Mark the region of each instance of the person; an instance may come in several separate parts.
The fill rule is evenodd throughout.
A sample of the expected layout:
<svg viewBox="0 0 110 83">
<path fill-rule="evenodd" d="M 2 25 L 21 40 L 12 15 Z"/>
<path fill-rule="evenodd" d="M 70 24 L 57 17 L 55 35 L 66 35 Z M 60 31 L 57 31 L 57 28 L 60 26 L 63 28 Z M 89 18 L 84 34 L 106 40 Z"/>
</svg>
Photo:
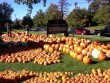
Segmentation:
<svg viewBox="0 0 110 83">
<path fill-rule="evenodd" d="M 11 27 L 9 23 L 5 23 L 7 24 L 5 25 L 7 29 L 7 32 L 8 36 L 11 36 Z"/>
<path fill-rule="evenodd" d="M 29 27 L 30 26 L 26 25 L 26 34 L 29 34 Z"/>
<path fill-rule="evenodd" d="M 73 34 L 74 37 L 74 35 L 76 31 L 75 32 L 75 28 L 74 25 L 71 29 L 71 33 Z"/>
</svg>

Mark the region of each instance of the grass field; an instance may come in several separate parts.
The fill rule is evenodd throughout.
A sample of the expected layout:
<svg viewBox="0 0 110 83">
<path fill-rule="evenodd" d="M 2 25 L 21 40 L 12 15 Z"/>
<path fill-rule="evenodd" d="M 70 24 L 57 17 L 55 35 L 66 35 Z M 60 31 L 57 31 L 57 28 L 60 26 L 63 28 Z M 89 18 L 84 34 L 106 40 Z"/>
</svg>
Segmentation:
<svg viewBox="0 0 110 83">
<path fill-rule="evenodd" d="M 68 72 L 66 71 L 70 72 L 74 72 L 74 75 L 79 73 L 83 73 L 83 74 L 87 73 L 91 73 L 91 71 L 94 67 L 94 69 L 98 69 L 99 68 L 103 70 L 110 69 L 110 67 L 107 65 L 110 65 L 110 61 L 109 59 L 105 61 L 100 61 L 96 59 L 91 59 L 93 60 L 92 64 L 89 64 L 87 65 L 81 62 L 76 60 L 77 59 L 72 59 L 69 55 L 62 53 L 62 58 L 60 63 L 58 63 L 50 65 L 45 66 L 43 65 L 34 64 L 33 62 L 25 63 L 25 64 L 17 62 L 15 63 L 0 63 L 0 71 L 8 70 L 11 69 L 9 70 L 19 71 L 25 69 L 30 70 L 36 72 L 56 72 L 54 71 L 58 72 L 56 71 L 61 72 Z"/>
<path fill-rule="evenodd" d="M 61 62 L 59 63 L 54 64 L 45 66 L 43 65 L 41 65 L 33 63 L 33 61 L 28 63 L 18 63 L 20 62 L 13 63 L 9 63 L 3 62 L 5 63 L 1 62 L 0 65 L 0 71 L 8 70 L 11 69 L 9 70 L 19 71 L 25 69 L 38 72 L 53 72 L 57 71 L 64 72 L 70 71 L 74 73 L 74 75 L 80 73 L 85 73 L 83 74 L 87 73 L 90 73 L 93 68 L 96 69 L 100 68 L 101 69 L 103 70 L 110 69 L 110 64 L 109 66 L 110 60 L 110 59 L 108 59 L 104 61 L 100 61 L 97 59 L 93 59 L 92 57 L 93 62 L 92 60 L 92 64 L 85 65 L 85 64 L 80 61 L 75 60 L 77 59 L 72 59 L 70 56 L 70 55 L 63 53 L 62 52 Z M 94 40 L 96 41 L 100 41 L 106 43 L 110 43 L 110 38 L 108 37 L 100 37 L 89 35 L 90 36 L 86 35 L 81 36 L 83 35 L 75 35 L 75 37 L 81 38 L 85 38 L 85 37 L 90 39 L 94 41 Z M 99 28 L 97 27 L 92 27 L 90 28 L 87 29 L 93 30 Z M 32 32 L 30 33 L 37 34 L 43 34 L 40 32 Z M 98 26 L 101 28 L 103 28 L 103 26 Z M 47 33 L 42 33 L 45 34 Z M 21 29 L 20 31 L 22 31 Z"/>
<path fill-rule="evenodd" d="M 34 61 L 27 63 L 18 63 L 20 62 L 13 63 L 9 63 L 3 62 L 5 63 L 0 63 L 0 71 L 8 70 L 8 69 L 12 70 L 17 71 L 25 69 L 37 72 L 52 72 L 59 71 L 64 72 L 69 71 L 74 72 L 74 75 L 80 73 L 90 73 L 93 68 L 96 69 L 100 68 L 101 69 L 103 70 L 110 69 L 110 59 L 108 59 L 104 61 L 99 61 L 98 59 L 94 59 L 92 58 L 93 61 L 92 64 L 89 64 L 87 65 L 80 61 L 75 60 L 77 59 L 72 59 L 70 56 L 70 55 L 63 53 L 62 52 L 61 62 L 59 63 L 54 64 L 45 66 L 43 65 L 39 65 L 32 62 Z M 99 37 L 95 36 L 91 37 L 92 36 L 88 36 L 82 35 L 84 36 L 80 35 L 75 35 L 75 37 L 81 38 L 85 38 L 85 37 L 90 39 L 94 41 L 94 40 L 99 41 L 105 42 L 106 43 L 110 42 L 110 39 L 105 39 L 105 37 Z M 41 32 L 30 32 L 36 34 L 41 34 Z"/>
<path fill-rule="evenodd" d="M 92 30 L 97 30 L 95 29 L 99 30 L 104 28 L 106 26 L 91 26 L 93 27 L 88 27 L 85 29 Z"/>
</svg>

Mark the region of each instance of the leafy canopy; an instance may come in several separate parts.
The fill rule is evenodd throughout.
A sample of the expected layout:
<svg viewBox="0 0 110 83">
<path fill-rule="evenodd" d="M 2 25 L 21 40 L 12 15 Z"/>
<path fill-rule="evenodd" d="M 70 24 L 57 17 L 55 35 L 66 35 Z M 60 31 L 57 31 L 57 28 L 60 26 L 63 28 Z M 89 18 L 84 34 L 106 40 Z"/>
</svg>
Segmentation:
<svg viewBox="0 0 110 83">
<path fill-rule="evenodd" d="M 4 23 L 11 20 L 11 15 L 13 12 L 14 11 L 10 4 L 6 3 L 8 2 L 2 2 L 4 3 L 0 3 L 0 23 Z"/>
<path fill-rule="evenodd" d="M 45 25 L 45 24 L 44 20 L 45 16 L 42 10 L 40 9 L 36 14 L 33 19 L 34 25 L 34 27 L 44 27 Z"/>
<path fill-rule="evenodd" d="M 99 8 L 94 17 L 94 20 L 101 24 L 106 24 L 110 22 L 110 6 L 108 5 L 104 6 L 103 6 Z"/>
<path fill-rule="evenodd" d="M 68 16 L 67 21 L 70 26 L 70 27 L 75 26 L 84 26 L 88 21 L 88 11 L 86 9 L 82 9 L 78 7 L 74 9 L 73 10 Z"/>
</svg>

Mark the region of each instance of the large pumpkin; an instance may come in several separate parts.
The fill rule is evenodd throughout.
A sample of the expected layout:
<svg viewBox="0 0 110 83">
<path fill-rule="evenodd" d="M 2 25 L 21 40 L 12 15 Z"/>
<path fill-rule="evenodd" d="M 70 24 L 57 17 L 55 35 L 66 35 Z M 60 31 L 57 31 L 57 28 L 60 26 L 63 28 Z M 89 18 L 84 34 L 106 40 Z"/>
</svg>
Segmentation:
<svg viewBox="0 0 110 83">
<path fill-rule="evenodd" d="M 77 54 L 78 53 L 81 53 L 83 49 L 83 47 L 82 46 L 78 46 L 76 49 Z"/>
<path fill-rule="evenodd" d="M 79 61 L 83 61 L 83 60 L 84 55 L 83 54 L 79 54 L 77 57 L 78 62 Z"/>
<path fill-rule="evenodd" d="M 83 61 L 84 64 L 90 64 L 92 60 L 91 59 L 90 57 L 86 56 L 84 56 Z"/>
<path fill-rule="evenodd" d="M 98 55 L 98 59 L 101 60 L 105 60 L 107 57 L 106 53 L 105 53 L 101 51 Z"/>
<path fill-rule="evenodd" d="M 99 52 L 101 51 L 96 48 L 95 47 L 92 51 L 92 54 L 93 58 L 98 58 L 99 53 L 101 53 Z"/>
</svg>

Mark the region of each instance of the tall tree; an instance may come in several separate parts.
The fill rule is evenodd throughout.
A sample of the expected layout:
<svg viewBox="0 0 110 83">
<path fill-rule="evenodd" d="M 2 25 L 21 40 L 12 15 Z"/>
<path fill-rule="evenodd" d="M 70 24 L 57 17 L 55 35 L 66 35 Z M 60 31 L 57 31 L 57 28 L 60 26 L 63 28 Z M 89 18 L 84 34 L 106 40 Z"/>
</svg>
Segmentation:
<svg viewBox="0 0 110 83">
<path fill-rule="evenodd" d="M 106 3 L 110 4 L 110 0 L 87 0 L 85 1 L 91 2 L 95 2 L 96 1 L 100 3 Z"/>
<path fill-rule="evenodd" d="M 72 9 L 74 10 L 68 15 L 67 20 L 68 24 L 70 27 L 75 26 L 85 26 L 88 22 L 89 21 L 88 17 L 89 15 L 87 10 L 86 9 L 82 9 L 78 7 L 74 8 L 76 9 Z"/>
<path fill-rule="evenodd" d="M 25 28 L 27 24 L 28 25 L 30 29 L 31 28 L 32 28 L 34 24 L 33 21 L 30 16 L 24 16 L 22 22 L 22 24 Z"/>
<path fill-rule="evenodd" d="M 61 11 L 61 16 L 62 14 L 61 18 L 63 19 L 64 17 L 68 12 L 68 8 L 70 5 L 67 1 L 69 0 L 60 0 L 58 3 L 59 10 Z"/>
<path fill-rule="evenodd" d="M 58 9 L 58 6 L 54 4 L 51 4 L 48 8 L 45 13 L 45 19 L 47 23 L 48 20 L 57 19 L 61 19 L 61 13 Z"/>
<path fill-rule="evenodd" d="M 101 6 L 97 11 L 94 17 L 94 20 L 100 24 L 106 24 L 110 22 L 110 6 L 106 5 L 107 6 L 103 5 L 105 6 Z"/>
<path fill-rule="evenodd" d="M 0 3 L 0 23 L 3 24 L 7 21 L 11 21 L 11 15 L 13 12 L 14 11 L 10 4 L 6 3 L 8 2 L 2 2 L 4 3 Z"/>
<path fill-rule="evenodd" d="M 37 4 L 41 2 L 42 1 L 44 2 L 44 7 L 46 4 L 46 0 L 14 0 L 16 2 L 14 3 L 21 4 L 21 3 L 27 5 L 29 9 L 28 10 L 28 11 L 27 15 L 30 16 L 32 12 L 33 6 L 33 4 Z"/>
<path fill-rule="evenodd" d="M 110 0 L 85 0 L 88 1 L 90 4 L 88 8 L 91 12 L 95 13 L 98 9 L 100 7 L 104 5 L 110 5 Z"/>
<path fill-rule="evenodd" d="M 44 12 L 40 9 L 36 14 L 33 19 L 34 25 L 34 27 L 43 27 L 41 28 L 45 27 L 46 24 L 45 24 L 44 20 L 45 16 Z"/>
</svg>

